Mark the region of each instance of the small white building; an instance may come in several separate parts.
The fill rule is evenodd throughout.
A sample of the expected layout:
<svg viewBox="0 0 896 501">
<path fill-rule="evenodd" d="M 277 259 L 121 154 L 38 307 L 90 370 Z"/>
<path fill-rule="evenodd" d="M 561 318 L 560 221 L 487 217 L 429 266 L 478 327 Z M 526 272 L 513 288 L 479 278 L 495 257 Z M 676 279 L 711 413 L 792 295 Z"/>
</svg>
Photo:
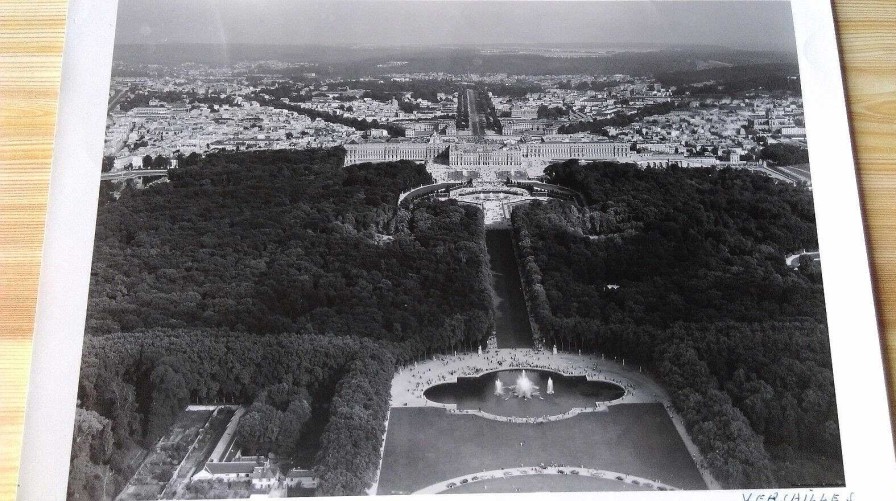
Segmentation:
<svg viewBox="0 0 896 501">
<path fill-rule="evenodd" d="M 258 467 L 268 467 L 267 460 L 263 463 L 259 464 L 255 457 L 243 457 L 230 461 L 219 462 L 213 461 L 208 461 L 202 470 L 193 475 L 192 480 L 216 480 L 239 481 L 249 480 Z"/>
</svg>

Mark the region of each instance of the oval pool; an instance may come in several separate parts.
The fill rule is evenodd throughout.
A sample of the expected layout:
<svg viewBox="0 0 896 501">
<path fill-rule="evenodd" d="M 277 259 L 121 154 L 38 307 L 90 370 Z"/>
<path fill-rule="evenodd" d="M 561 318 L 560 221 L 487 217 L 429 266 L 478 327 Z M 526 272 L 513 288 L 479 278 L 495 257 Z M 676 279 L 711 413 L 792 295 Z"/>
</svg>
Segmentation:
<svg viewBox="0 0 896 501">
<path fill-rule="evenodd" d="M 524 380 L 522 369 L 495 371 L 474 377 L 459 377 L 457 382 L 436 385 L 424 391 L 424 396 L 431 401 L 443 404 L 455 404 L 459 410 L 478 410 L 500 416 L 531 418 L 561 415 L 574 408 L 594 408 L 597 402 L 607 402 L 623 397 L 626 391 L 619 385 L 604 381 L 588 381 L 585 376 L 566 376 L 551 371 L 526 369 Z M 552 383 L 554 394 L 548 394 L 549 378 Z M 500 381 L 500 395 L 498 389 L 496 381 Z"/>
</svg>

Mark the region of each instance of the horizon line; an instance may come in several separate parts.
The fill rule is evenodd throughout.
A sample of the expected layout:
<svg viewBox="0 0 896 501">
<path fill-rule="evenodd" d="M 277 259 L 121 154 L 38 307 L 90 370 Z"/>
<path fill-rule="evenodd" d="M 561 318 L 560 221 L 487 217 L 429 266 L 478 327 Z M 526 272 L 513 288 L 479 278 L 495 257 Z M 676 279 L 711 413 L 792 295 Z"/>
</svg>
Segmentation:
<svg viewBox="0 0 896 501">
<path fill-rule="evenodd" d="M 207 42 L 173 41 L 165 40 L 161 41 L 127 42 L 115 42 L 114 46 L 168 46 L 183 45 L 224 47 L 229 46 L 305 47 L 320 47 L 350 49 L 381 48 L 442 48 L 463 47 L 467 48 L 486 47 L 509 47 L 520 46 L 543 47 L 583 47 L 590 46 L 594 47 L 605 45 L 607 49 L 618 48 L 642 47 L 659 48 L 707 48 L 722 49 L 740 52 L 792 53 L 796 50 L 761 48 L 744 48 L 719 44 L 634 42 L 621 44 L 597 42 L 560 42 L 556 43 L 526 42 L 504 42 L 500 43 L 478 42 L 431 44 L 417 43 L 395 44 L 386 43 L 382 44 L 371 43 L 367 44 L 309 43 L 238 42 L 225 43 Z"/>
</svg>

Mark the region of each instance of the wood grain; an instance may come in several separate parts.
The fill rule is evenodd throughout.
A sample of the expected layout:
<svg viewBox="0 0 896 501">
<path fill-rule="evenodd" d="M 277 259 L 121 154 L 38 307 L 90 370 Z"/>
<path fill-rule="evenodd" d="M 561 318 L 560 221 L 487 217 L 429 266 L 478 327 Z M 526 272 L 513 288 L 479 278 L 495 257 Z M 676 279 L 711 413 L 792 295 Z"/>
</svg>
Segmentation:
<svg viewBox="0 0 896 501">
<path fill-rule="evenodd" d="M 0 0 L 0 499 L 14 499 L 21 443 L 25 398 L 30 364 L 31 344 L 49 179 L 67 4 L 66 0 Z"/>
<path fill-rule="evenodd" d="M 879 320 L 882 333 L 882 345 L 888 368 L 891 417 L 896 417 L 896 279 L 896 176 L 896 29 L 896 3 L 891 0 L 834 1 L 835 16 L 838 32 L 857 167 Z"/>
<path fill-rule="evenodd" d="M 66 0 L 0 0 L 0 499 L 13 499 L 16 485 L 40 261 L 67 4 Z M 896 360 L 896 216 L 896 126 L 896 17 L 896 3 L 891 0 L 840 0 L 834 2 L 858 164 L 880 319 L 891 376 L 891 404 L 896 398 L 896 385 L 892 384 Z"/>
</svg>

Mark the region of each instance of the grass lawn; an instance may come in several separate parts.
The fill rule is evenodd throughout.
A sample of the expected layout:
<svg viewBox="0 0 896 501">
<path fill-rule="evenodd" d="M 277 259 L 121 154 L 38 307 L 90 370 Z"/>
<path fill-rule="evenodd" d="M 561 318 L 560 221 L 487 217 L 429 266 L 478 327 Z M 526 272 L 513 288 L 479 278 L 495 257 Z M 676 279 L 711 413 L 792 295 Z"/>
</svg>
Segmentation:
<svg viewBox="0 0 896 501">
<path fill-rule="evenodd" d="M 775 447 L 767 447 L 772 459 L 772 463 L 778 478 L 787 478 L 792 484 L 785 487 L 830 486 L 841 486 L 845 485 L 843 464 L 840 458 L 831 458 L 808 452 L 796 451 L 787 452 Z"/>
<path fill-rule="evenodd" d="M 530 475 L 473 482 L 453 488 L 442 493 L 447 494 L 505 492 L 579 492 L 602 491 L 644 490 L 654 490 L 624 483 L 624 482 L 591 477 L 572 475 Z"/>
<path fill-rule="evenodd" d="M 582 414 L 566 420 L 540 424 L 514 424 L 490 420 L 475 416 L 449 414 L 437 408 L 395 408 L 391 410 L 377 494 L 397 494 L 410 493 L 443 480 L 493 469 L 554 463 L 565 465 L 607 470 L 657 480 L 682 489 L 706 489 L 705 484 L 662 404 L 624 404 L 610 407 L 607 412 Z M 561 481 L 544 480 L 544 487 L 536 490 L 567 490 Z M 624 490 L 629 487 L 615 481 L 599 486 L 595 483 L 595 489 Z M 492 492 L 500 492 L 503 487 L 515 492 L 516 485 L 498 483 L 488 489 Z M 571 485 L 568 490 L 580 490 Z"/>
</svg>

